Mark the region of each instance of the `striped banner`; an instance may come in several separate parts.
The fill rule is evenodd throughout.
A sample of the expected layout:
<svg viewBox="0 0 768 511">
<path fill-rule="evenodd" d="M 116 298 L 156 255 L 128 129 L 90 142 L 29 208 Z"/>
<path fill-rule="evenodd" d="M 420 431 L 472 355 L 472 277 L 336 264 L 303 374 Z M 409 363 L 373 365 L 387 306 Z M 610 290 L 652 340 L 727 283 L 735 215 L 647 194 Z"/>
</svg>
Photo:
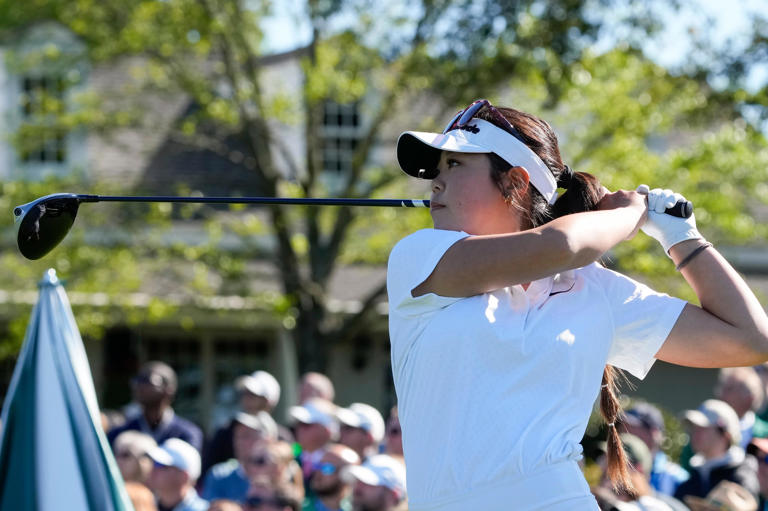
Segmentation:
<svg viewBox="0 0 768 511">
<path fill-rule="evenodd" d="M 102 428 L 96 395 L 86 353 L 64 289 L 52 269 L 47 271 L 39 285 L 40 292 L 2 409 L 2 428 L 0 432 L 0 509 L 34 511 L 74 510 L 93 511 L 132 511 L 133 507 L 126 493 L 123 481 Z"/>
</svg>

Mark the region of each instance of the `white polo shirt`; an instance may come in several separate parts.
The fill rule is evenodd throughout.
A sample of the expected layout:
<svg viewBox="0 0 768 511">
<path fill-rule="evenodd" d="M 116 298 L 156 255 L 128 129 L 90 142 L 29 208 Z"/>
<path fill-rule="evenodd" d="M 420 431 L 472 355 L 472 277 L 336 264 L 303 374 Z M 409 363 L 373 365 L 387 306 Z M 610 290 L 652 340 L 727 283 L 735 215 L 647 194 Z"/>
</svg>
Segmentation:
<svg viewBox="0 0 768 511">
<path fill-rule="evenodd" d="M 576 462 L 582 454 L 581 441 L 601 383 L 604 366 L 610 363 L 643 379 L 654 362 L 654 357 L 681 313 L 685 301 L 655 292 L 646 286 L 596 264 L 532 282 L 526 291 L 518 285 L 466 298 L 454 298 L 428 294 L 414 298 L 410 291 L 429 276 L 450 245 L 469 235 L 463 232 L 423 229 L 401 240 L 391 252 L 388 267 L 389 315 L 392 365 L 402 426 L 410 509 L 414 511 L 521 510 L 535 509 L 564 510 L 597 509 Z"/>
</svg>

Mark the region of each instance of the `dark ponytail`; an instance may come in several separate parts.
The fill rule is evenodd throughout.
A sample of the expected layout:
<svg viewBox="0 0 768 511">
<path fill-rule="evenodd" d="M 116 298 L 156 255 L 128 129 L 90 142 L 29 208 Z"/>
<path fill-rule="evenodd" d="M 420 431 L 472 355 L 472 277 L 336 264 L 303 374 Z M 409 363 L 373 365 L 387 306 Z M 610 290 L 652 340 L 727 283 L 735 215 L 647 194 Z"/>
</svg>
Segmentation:
<svg viewBox="0 0 768 511">
<path fill-rule="evenodd" d="M 564 215 L 596 210 L 602 194 L 602 186 L 596 176 L 582 172 L 574 172 L 562 162 L 556 134 L 547 122 L 532 115 L 514 109 L 497 107 L 522 136 L 524 143 L 541 158 L 553 174 L 559 187 L 565 189 L 552 206 L 532 185 L 525 188 L 525 194 L 515 193 L 523 189 L 509 172 L 510 164 L 494 153 L 489 154 L 492 177 L 508 203 L 522 214 L 525 228 L 533 228 Z M 617 380 L 624 374 L 612 366 L 606 365 L 603 373 L 600 396 L 600 411 L 607 425 L 607 475 L 616 489 L 631 494 L 635 491 L 630 479 L 627 457 L 617 429 L 621 413 Z M 475 116 L 494 123 L 493 116 L 484 110 Z"/>
</svg>

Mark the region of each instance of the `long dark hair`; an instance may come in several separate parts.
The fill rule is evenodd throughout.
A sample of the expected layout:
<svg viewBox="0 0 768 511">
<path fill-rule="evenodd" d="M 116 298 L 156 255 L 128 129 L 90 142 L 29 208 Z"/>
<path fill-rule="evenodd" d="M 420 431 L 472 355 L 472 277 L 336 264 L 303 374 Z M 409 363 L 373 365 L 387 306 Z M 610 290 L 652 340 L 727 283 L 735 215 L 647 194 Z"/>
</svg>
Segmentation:
<svg viewBox="0 0 768 511">
<path fill-rule="evenodd" d="M 552 173 L 560 187 L 567 189 L 552 206 L 533 186 L 522 187 L 515 179 L 516 174 L 509 173 L 510 164 L 494 153 L 489 154 L 492 178 L 508 203 L 522 214 L 524 229 L 536 227 L 556 218 L 569 214 L 588 211 L 596 209 L 602 193 L 602 187 L 596 176 L 583 172 L 572 172 L 562 161 L 555 132 L 547 122 L 533 115 L 511 108 L 496 107 L 522 135 L 524 143 L 539 156 Z M 621 412 L 617 380 L 624 376 L 619 370 L 606 364 L 601 382 L 600 409 L 607 426 L 607 475 L 616 488 L 632 493 L 634 489 L 631 483 L 627 458 L 617 428 Z M 475 116 L 493 123 L 494 118 L 485 108 Z"/>
</svg>

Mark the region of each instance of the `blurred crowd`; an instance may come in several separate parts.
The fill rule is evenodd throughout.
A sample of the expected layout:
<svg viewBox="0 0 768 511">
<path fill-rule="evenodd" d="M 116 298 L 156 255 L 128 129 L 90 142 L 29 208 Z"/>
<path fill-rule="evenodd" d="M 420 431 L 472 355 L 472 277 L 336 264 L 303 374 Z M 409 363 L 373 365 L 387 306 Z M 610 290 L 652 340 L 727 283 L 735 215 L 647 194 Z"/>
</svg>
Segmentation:
<svg viewBox="0 0 768 511">
<path fill-rule="evenodd" d="M 269 372 L 259 371 L 240 377 L 233 383 L 237 391 L 239 408 L 226 423 L 206 438 L 197 425 L 175 413 L 172 407 L 177 388 L 177 375 L 167 363 L 153 361 L 144 364 L 130 382 L 133 400 L 118 413 L 102 414 L 105 430 L 128 493 L 137 511 L 393 511 L 407 509 L 405 474 L 400 428 L 396 407 L 389 411 L 386 421 L 378 409 L 366 403 L 352 403 L 343 408 L 334 403 L 335 389 L 330 379 L 321 373 L 306 373 L 299 383 L 299 404 L 288 409 L 289 421 L 285 424 L 278 423 L 272 413 L 280 398 L 281 387 Z"/>
<path fill-rule="evenodd" d="M 721 369 L 711 396 L 696 407 L 686 411 L 678 418 L 668 417 L 668 421 L 680 420 L 689 440 L 676 460 L 665 454 L 667 422 L 659 408 L 647 402 L 634 402 L 626 411 L 618 426 L 628 460 L 632 467 L 631 476 L 634 492 L 614 487 L 604 478 L 592 488 L 601 510 L 634 511 L 768 511 L 768 402 L 766 398 L 768 387 L 768 365 Z"/>
<path fill-rule="evenodd" d="M 335 392 L 331 380 L 321 373 L 306 373 L 299 383 L 299 404 L 290 408 L 284 425 L 271 415 L 280 398 L 280 384 L 265 370 L 242 376 L 234 382 L 240 406 L 227 423 L 205 438 L 199 426 L 174 413 L 172 405 L 178 383 L 173 369 L 163 362 L 148 362 L 130 381 L 134 401 L 125 407 L 119 420 L 106 420 L 104 425 L 129 495 L 137 510 L 182 511 L 373 511 L 408 510 L 400 427 L 396 407 L 388 411 L 386 421 L 378 409 L 366 403 L 352 403 L 345 407 L 334 404 Z M 674 418 L 649 402 L 632 401 L 617 424 L 631 469 L 633 489 L 615 488 L 604 475 L 590 482 L 601 511 L 768 511 L 768 365 L 722 369 L 710 399 Z M 667 454 L 667 423 L 681 425 L 688 434 L 688 443 L 674 459 Z M 595 456 L 584 460 L 584 466 L 598 467 L 602 475 L 605 446 Z"/>
</svg>

